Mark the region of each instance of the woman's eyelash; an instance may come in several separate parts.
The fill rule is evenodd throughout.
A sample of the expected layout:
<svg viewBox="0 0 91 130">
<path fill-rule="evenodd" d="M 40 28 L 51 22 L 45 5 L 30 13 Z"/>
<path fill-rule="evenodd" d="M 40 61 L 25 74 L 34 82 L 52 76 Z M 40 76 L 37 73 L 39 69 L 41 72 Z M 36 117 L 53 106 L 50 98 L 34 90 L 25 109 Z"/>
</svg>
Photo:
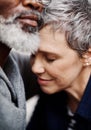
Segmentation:
<svg viewBox="0 0 91 130">
<path fill-rule="evenodd" d="M 56 59 L 54 58 L 50 58 L 46 57 L 46 59 L 48 62 L 52 62 Z"/>
</svg>

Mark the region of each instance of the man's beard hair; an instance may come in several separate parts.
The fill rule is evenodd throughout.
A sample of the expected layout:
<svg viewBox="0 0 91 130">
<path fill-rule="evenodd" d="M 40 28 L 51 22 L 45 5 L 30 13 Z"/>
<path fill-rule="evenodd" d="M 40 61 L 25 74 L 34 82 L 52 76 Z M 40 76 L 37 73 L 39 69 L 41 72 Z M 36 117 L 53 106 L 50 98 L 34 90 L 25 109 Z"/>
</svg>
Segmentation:
<svg viewBox="0 0 91 130">
<path fill-rule="evenodd" d="M 17 50 L 18 51 L 28 53 L 30 54 L 35 52 L 36 51 L 37 51 L 39 45 L 39 41 L 38 32 L 35 30 L 38 30 L 37 26 L 36 28 L 34 27 L 35 28 L 28 26 L 26 26 L 27 31 L 24 31 L 21 26 L 20 24 L 15 22 L 15 18 L 19 16 L 17 14 L 13 15 L 15 16 L 9 17 L 9 19 L 4 19 L 1 15 L 0 18 L 0 42 L 1 42 L 11 48 L 13 48 Z"/>
</svg>

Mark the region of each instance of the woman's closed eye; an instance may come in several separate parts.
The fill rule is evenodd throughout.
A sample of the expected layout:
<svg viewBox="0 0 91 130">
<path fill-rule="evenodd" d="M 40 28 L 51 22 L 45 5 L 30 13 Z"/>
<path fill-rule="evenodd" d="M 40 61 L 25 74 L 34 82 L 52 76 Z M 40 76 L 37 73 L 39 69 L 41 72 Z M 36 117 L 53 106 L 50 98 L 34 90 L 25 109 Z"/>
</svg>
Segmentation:
<svg viewBox="0 0 91 130">
<path fill-rule="evenodd" d="M 52 62 L 56 60 L 56 58 L 54 57 L 45 56 L 46 61 L 48 62 Z"/>
</svg>

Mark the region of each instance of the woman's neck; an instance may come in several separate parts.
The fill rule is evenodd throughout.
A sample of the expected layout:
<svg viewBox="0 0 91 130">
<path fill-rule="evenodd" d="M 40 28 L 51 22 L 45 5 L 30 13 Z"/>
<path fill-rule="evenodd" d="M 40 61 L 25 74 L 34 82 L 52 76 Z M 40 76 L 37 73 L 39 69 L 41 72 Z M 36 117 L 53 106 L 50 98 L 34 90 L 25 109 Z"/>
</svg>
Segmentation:
<svg viewBox="0 0 91 130">
<path fill-rule="evenodd" d="M 83 75 L 80 79 L 79 77 L 79 81 L 78 79 L 77 82 L 73 85 L 75 86 L 68 87 L 71 88 L 65 91 L 68 93 L 68 105 L 72 112 L 75 112 L 77 108 L 79 103 L 81 100 L 87 85 L 89 78 L 91 75 L 91 67 L 88 67 L 84 69 Z"/>
<path fill-rule="evenodd" d="M 3 45 L 0 41 L 0 66 L 3 67 L 6 60 L 8 56 L 11 49 L 4 44 Z"/>
</svg>

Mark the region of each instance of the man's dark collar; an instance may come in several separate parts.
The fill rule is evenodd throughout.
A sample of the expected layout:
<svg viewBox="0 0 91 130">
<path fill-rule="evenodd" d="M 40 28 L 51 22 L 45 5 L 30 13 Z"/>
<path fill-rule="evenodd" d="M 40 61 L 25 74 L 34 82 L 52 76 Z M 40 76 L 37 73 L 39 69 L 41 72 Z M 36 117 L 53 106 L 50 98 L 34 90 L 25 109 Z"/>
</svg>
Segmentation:
<svg viewBox="0 0 91 130">
<path fill-rule="evenodd" d="M 4 44 L 0 43 L 0 65 L 2 68 L 8 56 L 11 49 Z"/>
</svg>

